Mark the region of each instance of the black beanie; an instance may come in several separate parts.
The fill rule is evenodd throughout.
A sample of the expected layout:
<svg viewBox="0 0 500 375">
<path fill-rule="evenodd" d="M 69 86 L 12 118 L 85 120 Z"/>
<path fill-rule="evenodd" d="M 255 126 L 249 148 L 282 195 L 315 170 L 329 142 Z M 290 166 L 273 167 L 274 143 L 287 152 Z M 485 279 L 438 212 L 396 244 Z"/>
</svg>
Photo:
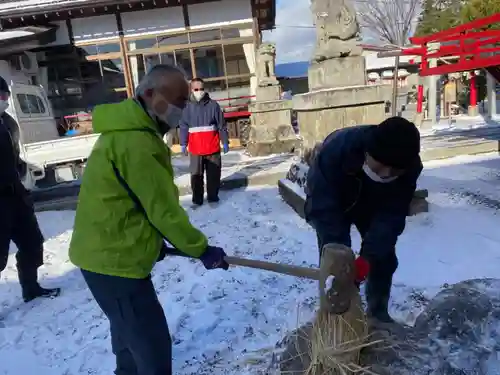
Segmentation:
<svg viewBox="0 0 500 375">
<path fill-rule="evenodd" d="M 387 119 L 374 128 L 369 137 L 366 151 L 377 161 L 387 166 L 400 169 L 405 169 L 415 163 L 420 153 L 420 134 L 415 124 L 401 117 L 392 117 Z"/>
</svg>

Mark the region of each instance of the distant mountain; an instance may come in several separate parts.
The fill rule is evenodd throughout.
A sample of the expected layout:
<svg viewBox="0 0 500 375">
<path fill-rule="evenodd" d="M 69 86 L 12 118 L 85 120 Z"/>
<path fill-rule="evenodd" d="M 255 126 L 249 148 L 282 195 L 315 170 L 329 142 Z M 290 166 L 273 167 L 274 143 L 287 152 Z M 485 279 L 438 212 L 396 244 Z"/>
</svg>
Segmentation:
<svg viewBox="0 0 500 375">
<path fill-rule="evenodd" d="M 295 62 L 279 64 L 276 65 L 276 76 L 282 78 L 280 77 L 287 78 L 294 78 L 307 77 L 308 73 L 309 61 L 303 61 L 301 62 Z"/>
</svg>

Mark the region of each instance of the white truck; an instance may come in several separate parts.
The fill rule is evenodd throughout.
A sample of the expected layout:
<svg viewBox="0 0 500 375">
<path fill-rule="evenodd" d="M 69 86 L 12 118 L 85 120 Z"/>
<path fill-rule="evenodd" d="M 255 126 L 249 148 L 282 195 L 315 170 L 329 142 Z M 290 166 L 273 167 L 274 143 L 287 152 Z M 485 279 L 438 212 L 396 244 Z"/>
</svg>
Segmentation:
<svg viewBox="0 0 500 375">
<path fill-rule="evenodd" d="M 60 136 L 50 103 L 43 87 L 29 84 L 17 83 L 7 80 L 10 84 L 11 95 L 7 112 L 16 122 L 18 130 L 18 139 L 21 157 L 28 164 L 28 172 L 23 182 L 26 188 L 31 190 L 41 183 L 45 186 L 51 186 L 61 183 L 75 181 L 81 176 L 86 161 L 99 135 L 95 134 L 75 136 Z"/>
<path fill-rule="evenodd" d="M 95 134 L 76 136 L 60 136 L 53 110 L 49 101 L 46 89 L 37 83 L 43 82 L 47 88 L 48 84 L 47 68 L 39 68 L 36 53 L 28 52 L 3 57 L 0 61 L 0 74 L 8 83 L 11 93 L 7 114 L 11 117 L 6 119 L 20 148 L 21 158 L 28 164 L 28 172 L 23 182 L 26 188 L 31 190 L 37 187 L 44 187 L 53 186 L 60 183 L 78 180 L 87 159 L 100 134 Z"/>
</svg>

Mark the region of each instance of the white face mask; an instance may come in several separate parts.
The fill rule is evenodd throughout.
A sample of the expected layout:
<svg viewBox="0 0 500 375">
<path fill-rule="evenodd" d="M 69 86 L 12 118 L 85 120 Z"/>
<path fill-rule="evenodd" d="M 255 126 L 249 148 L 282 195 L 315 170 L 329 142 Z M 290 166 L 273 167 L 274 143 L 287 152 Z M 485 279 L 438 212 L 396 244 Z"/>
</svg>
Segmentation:
<svg viewBox="0 0 500 375">
<path fill-rule="evenodd" d="M 199 101 L 204 97 L 205 93 L 205 91 L 193 91 L 193 95 L 196 100 Z"/>
<path fill-rule="evenodd" d="M 364 163 L 363 167 L 362 168 L 364 172 L 372 181 L 380 183 L 388 183 L 393 181 L 397 179 L 398 177 L 399 176 L 395 176 L 387 178 L 383 178 L 381 177 L 370 168 L 367 163 Z"/>
<path fill-rule="evenodd" d="M 0 114 L 2 114 L 8 109 L 9 105 L 8 101 L 0 100 Z"/>
</svg>

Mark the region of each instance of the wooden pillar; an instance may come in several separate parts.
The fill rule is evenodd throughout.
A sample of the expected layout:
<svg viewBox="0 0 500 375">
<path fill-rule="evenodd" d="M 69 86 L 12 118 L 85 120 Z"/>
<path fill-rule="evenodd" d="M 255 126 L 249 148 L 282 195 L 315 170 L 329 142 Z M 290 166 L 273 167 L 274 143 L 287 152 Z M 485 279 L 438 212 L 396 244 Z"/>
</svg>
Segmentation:
<svg viewBox="0 0 500 375">
<path fill-rule="evenodd" d="M 417 88 L 417 113 L 420 114 L 421 114 L 423 110 L 424 92 L 424 88 L 423 84 L 419 84 Z"/>
<path fill-rule="evenodd" d="M 258 17 L 256 3 L 254 0 L 250 0 L 251 4 L 252 18 L 252 27 L 254 42 L 255 51 L 257 51 L 262 41 L 262 35 L 259 28 Z"/>
<path fill-rule="evenodd" d="M 259 47 L 262 41 L 262 35 L 259 29 L 257 17 L 253 17 L 252 28 L 252 32 L 254 40 L 255 49 L 257 50 Z"/>
<path fill-rule="evenodd" d="M 81 64 L 79 58 L 79 54 L 78 56 L 77 50 L 74 44 L 75 42 L 73 29 L 71 19 L 66 19 L 66 21 L 65 21 L 68 33 L 68 37 L 71 45 L 71 54 L 73 58 L 74 58 L 77 65 L 78 78 L 80 85 L 82 85 L 83 79 L 81 68 Z M 86 93 L 84 87 L 79 87 L 82 89 L 82 93 Z M 58 83 L 60 82 L 58 78 L 56 77 Z M 60 90 L 60 92 L 64 92 L 64 90 Z M 57 73 L 57 68 L 56 71 Z M 59 89 L 59 84 L 58 87 Z"/>
<path fill-rule="evenodd" d="M 225 81 L 226 89 L 228 92 L 228 97 L 230 97 L 229 94 L 229 87 L 227 70 L 225 48 L 224 44 L 221 44 L 222 55 L 223 63 L 223 68 Z M 229 105 L 231 105 L 230 102 Z"/>
<path fill-rule="evenodd" d="M 133 97 L 134 93 L 133 81 L 128 57 L 127 53 L 128 51 L 128 47 L 126 42 L 124 38 L 123 27 L 121 16 L 120 12 L 115 13 L 118 32 L 119 32 L 119 40 L 123 71 L 126 88 L 127 96 L 129 98 Z"/>
<path fill-rule="evenodd" d="M 189 50 L 190 54 L 191 66 L 192 73 L 192 77 L 195 78 L 197 77 L 196 71 L 195 62 L 194 50 L 191 48 Z"/>
<path fill-rule="evenodd" d="M 122 55 L 122 62 L 125 81 L 126 87 L 127 97 L 129 98 L 133 97 L 134 93 L 133 81 L 131 73 L 130 66 L 127 53 L 128 49 L 125 41 L 123 36 L 120 36 L 120 51 Z"/>
</svg>

